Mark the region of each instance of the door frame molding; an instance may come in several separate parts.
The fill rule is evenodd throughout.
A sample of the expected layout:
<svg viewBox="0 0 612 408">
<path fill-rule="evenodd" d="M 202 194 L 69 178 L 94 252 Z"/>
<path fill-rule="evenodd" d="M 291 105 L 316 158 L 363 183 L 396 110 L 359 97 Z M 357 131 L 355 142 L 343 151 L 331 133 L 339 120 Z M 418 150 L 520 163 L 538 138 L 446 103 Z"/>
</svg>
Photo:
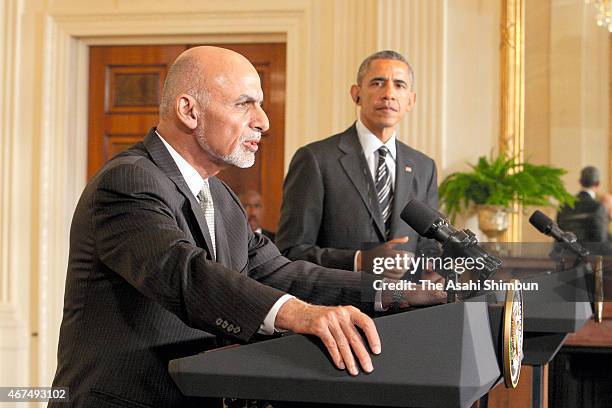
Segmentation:
<svg viewBox="0 0 612 408">
<path fill-rule="evenodd" d="M 280 39 L 286 43 L 286 95 L 305 95 L 310 79 L 312 62 L 310 57 L 311 19 L 311 1 L 289 3 L 287 10 L 267 11 L 256 10 L 222 13 L 218 10 L 194 13 L 185 12 L 164 14 L 62 15 L 47 15 L 44 19 L 44 50 L 41 108 L 40 171 L 40 207 L 36 242 L 40 245 L 37 269 L 38 291 L 37 319 L 38 323 L 38 345 L 33 352 L 32 378 L 37 378 L 37 383 L 50 384 L 56 365 L 57 342 L 62 315 L 63 294 L 69 247 L 69 229 L 73 211 L 86 182 L 87 154 L 88 61 L 90 45 L 154 44 L 163 39 L 166 43 L 185 40 L 187 36 L 192 42 L 228 40 L 235 35 L 235 42 L 267 42 Z M 298 135 L 304 130 L 299 125 L 309 116 L 308 105 L 299 103 L 301 99 L 287 97 L 285 108 L 285 135 Z M 285 138 L 285 156 L 299 148 L 299 138 Z"/>
</svg>

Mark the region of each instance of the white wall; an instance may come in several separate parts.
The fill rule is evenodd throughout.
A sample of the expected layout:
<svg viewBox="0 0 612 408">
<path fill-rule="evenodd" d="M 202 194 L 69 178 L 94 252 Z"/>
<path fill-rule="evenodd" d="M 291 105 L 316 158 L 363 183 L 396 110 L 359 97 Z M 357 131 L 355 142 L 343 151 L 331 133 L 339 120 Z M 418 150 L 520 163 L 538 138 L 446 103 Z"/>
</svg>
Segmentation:
<svg viewBox="0 0 612 408">
<path fill-rule="evenodd" d="M 595 11 L 593 7 L 568 0 L 553 0 L 551 9 L 550 102 L 551 109 L 550 130 L 550 156 L 552 164 L 569 170 L 564 180 L 569 190 L 576 193 L 579 188 L 578 181 L 581 168 L 587 165 L 593 165 L 599 168 L 603 175 L 602 186 L 608 186 L 607 170 L 609 166 L 608 150 L 609 140 L 608 108 L 610 101 L 608 59 L 610 35 L 607 30 L 595 24 Z"/>
</svg>

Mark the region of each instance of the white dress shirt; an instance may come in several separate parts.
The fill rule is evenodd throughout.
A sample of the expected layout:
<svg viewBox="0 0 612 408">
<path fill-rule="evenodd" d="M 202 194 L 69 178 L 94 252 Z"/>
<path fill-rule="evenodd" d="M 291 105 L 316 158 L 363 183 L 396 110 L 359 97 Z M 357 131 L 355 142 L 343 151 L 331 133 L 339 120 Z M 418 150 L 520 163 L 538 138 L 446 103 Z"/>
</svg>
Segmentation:
<svg viewBox="0 0 612 408">
<path fill-rule="evenodd" d="M 374 183 L 376 183 L 376 173 L 378 169 L 378 164 L 379 156 L 378 149 L 383 146 L 386 146 L 389 152 L 385 158 L 391 180 L 391 184 L 395 186 L 396 164 L 396 135 L 395 131 L 385 144 L 358 119 L 356 125 L 356 129 L 358 137 L 360 143 Z M 382 307 L 382 291 L 376 291 L 374 306 L 375 311 L 380 312 L 388 310 Z M 354 259 L 354 270 L 358 271 L 357 262 L 357 258 L 361 251 L 356 251 Z"/>
<path fill-rule="evenodd" d="M 159 137 L 175 162 L 180 172 L 187 184 L 190 190 L 196 199 L 203 186 L 205 181 L 197 171 L 168 143 L 164 139 L 156 130 L 156 133 Z M 259 329 L 259 333 L 270 335 L 274 333 L 275 329 L 274 325 L 277 313 L 284 303 L 293 297 L 292 295 L 286 294 L 279 298 L 269 311 Z"/>
<path fill-rule="evenodd" d="M 383 146 L 386 146 L 389 151 L 385 159 L 391 179 L 391 184 L 395 186 L 396 162 L 396 135 L 395 131 L 386 143 L 384 143 L 368 129 L 363 124 L 359 119 L 356 124 L 357 134 L 374 183 L 376 183 L 376 174 L 378 167 L 379 154 L 378 149 Z"/>
<path fill-rule="evenodd" d="M 596 194 L 594 190 L 588 188 L 584 188 L 580 191 L 589 194 L 590 197 L 594 200 L 596 200 Z"/>
</svg>

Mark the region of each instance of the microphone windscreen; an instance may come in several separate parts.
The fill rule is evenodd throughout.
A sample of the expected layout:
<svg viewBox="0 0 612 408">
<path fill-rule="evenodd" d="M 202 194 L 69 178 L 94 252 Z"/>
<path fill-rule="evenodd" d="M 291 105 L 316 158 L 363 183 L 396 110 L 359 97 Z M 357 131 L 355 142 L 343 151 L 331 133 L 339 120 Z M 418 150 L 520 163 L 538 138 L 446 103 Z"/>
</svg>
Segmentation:
<svg viewBox="0 0 612 408">
<path fill-rule="evenodd" d="M 547 216 L 539 210 L 536 210 L 529 219 L 529 222 L 537 229 L 544 234 L 548 234 L 553 223 L 552 219 Z"/>
<path fill-rule="evenodd" d="M 404 208 L 401 214 L 401 218 L 407 223 L 421 236 L 426 236 L 428 231 L 437 220 L 441 218 L 441 215 L 435 210 L 418 200 L 412 198 Z"/>
</svg>

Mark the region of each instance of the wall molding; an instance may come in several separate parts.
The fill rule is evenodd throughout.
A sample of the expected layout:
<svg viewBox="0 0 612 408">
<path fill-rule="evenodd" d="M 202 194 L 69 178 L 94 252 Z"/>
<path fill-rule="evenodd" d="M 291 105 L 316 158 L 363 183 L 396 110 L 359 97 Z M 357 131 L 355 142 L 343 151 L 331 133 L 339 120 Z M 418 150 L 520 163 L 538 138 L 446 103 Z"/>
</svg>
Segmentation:
<svg viewBox="0 0 612 408">
<path fill-rule="evenodd" d="M 19 80 L 22 72 L 18 63 L 20 55 L 19 43 L 20 39 L 22 4 L 22 0 L 8 0 L 0 4 L 0 82 L 0 360 L 4 366 L 9 368 L 0 371 L 0 384 L 20 386 L 27 385 L 30 340 L 28 329 L 29 308 L 23 298 L 29 288 L 29 256 L 30 251 L 29 232 L 30 221 L 27 212 L 29 208 L 29 197 L 21 195 L 21 181 L 19 170 L 23 164 L 16 159 L 20 144 L 19 123 L 20 114 L 17 104 L 19 97 Z"/>
<path fill-rule="evenodd" d="M 23 318 L 18 312 L 14 304 L 4 302 L 0 304 L 0 359 L 4 368 L 0 373 L 0 384 L 3 386 L 25 386 L 29 385 L 27 363 L 28 359 L 29 339 L 26 323 Z"/>
<path fill-rule="evenodd" d="M 502 0 L 500 60 L 501 95 L 500 104 L 500 137 L 499 141 L 500 153 L 504 153 L 520 162 L 524 161 L 525 86 L 525 0 Z M 515 202 L 509 215 L 509 227 L 500 240 L 506 242 L 521 242 L 523 225 L 523 208 Z"/>
</svg>

